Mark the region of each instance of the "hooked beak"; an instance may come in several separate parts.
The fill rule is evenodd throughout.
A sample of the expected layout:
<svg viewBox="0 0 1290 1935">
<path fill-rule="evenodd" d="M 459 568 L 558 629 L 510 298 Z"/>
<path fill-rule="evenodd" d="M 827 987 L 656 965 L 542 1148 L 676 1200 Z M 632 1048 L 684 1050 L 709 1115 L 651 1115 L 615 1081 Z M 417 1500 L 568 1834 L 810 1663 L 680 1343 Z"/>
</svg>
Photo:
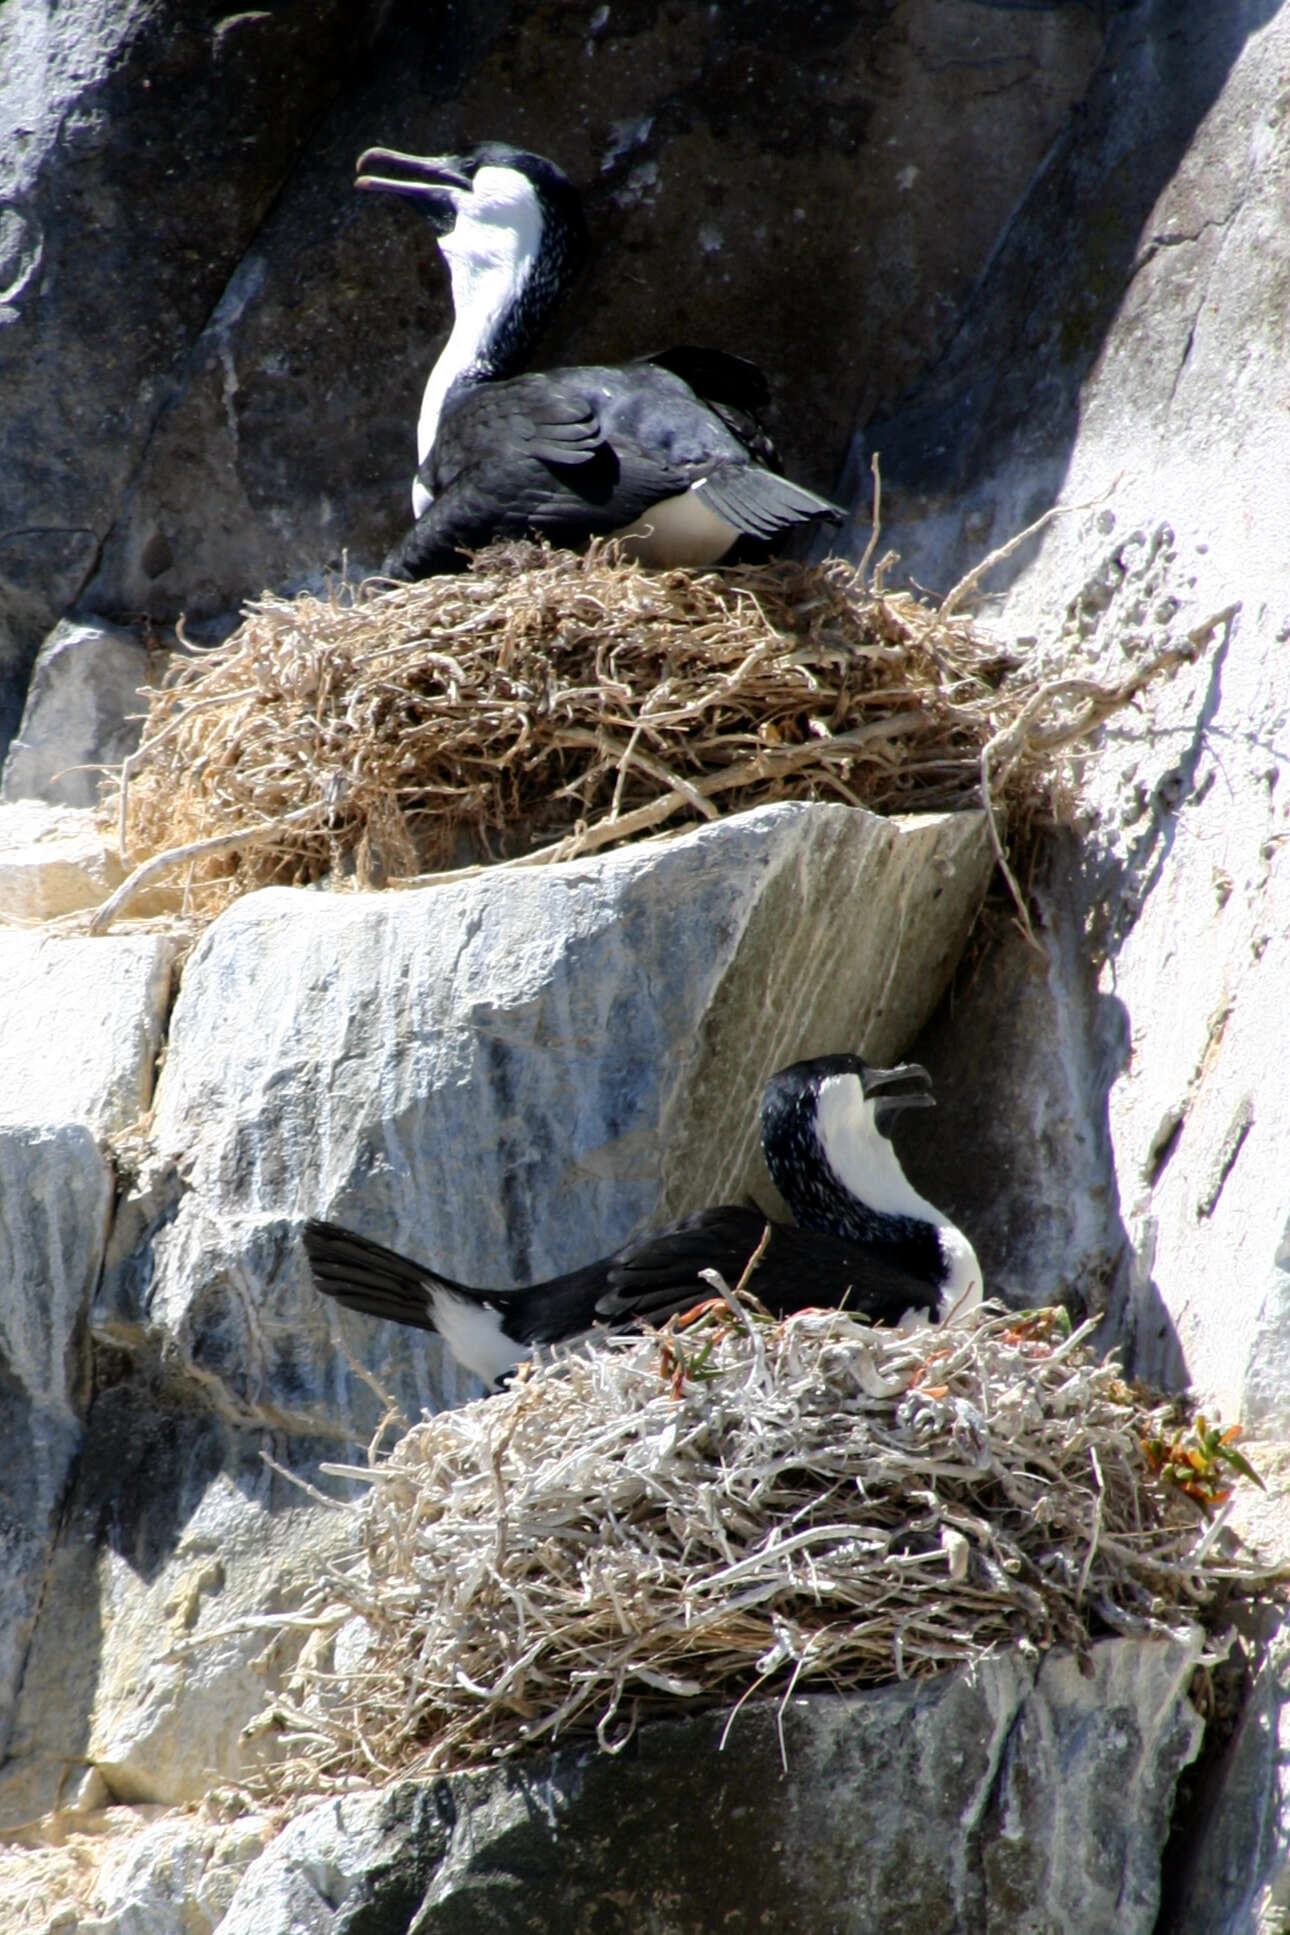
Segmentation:
<svg viewBox="0 0 1290 1935">
<path fill-rule="evenodd" d="M 861 1079 L 862 1092 L 866 1100 L 876 1098 L 874 1110 L 874 1126 L 881 1135 L 889 1137 L 897 1116 L 905 1109 L 935 1107 L 935 1099 L 931 1092 L 931 1077 L 920 1064 L 906 1063 L 887 1069 L 867 1067 Z M 899 1092 L 888 1094 L 883 1092 L 897 1084 L 907 1085 Z"/>
<path fill-rule="evenodd" d="M 392 192 L 418 199 L 426 209 L 438 234 L 446 234 L 453 226 L 457 214 L 456 193 L 471 191 L 472 180 L 457 156 L 421 157 L 382 148 L 371 148 L 361 154 L 357 163 L 358 173 L 355 185 L 358 190 Z M 369 171 L 373 169 L 383 171 L 390 168 L 406 171 L 403 175 Z"/>
</svg>

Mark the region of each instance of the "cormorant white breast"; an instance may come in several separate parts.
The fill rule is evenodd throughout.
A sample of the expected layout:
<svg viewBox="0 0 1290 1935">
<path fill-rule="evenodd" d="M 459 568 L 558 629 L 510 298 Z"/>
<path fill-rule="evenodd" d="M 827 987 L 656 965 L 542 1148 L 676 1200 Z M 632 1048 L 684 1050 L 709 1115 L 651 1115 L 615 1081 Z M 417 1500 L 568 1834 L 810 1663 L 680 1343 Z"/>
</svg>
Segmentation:
<svg viewBox="0 0 1290 1935">
<path fill-rule="evenodd" d="M 981 1269 L 968 1239 L 911 1187 L 887 1138 L 900 1110 L 932 1104 L 928 1074 L 915 1063 L 879 1070 L 848 1054 L 801 1061 L 773 1075 L 765 1086 L 761 1114 L 762 1148 L 771 1177 L 798 1220 L 798 1227 L 777 1224 L 747 1286 L 776 1316 L 813 1306 L 844 1306 L 877 1323 L 939 1322 L 981 1301 Z M 538 1345 L 580 1337 L 599 1325 L 622 1329 L 644 1322 L 659 1323 L 713 1294 L 700 1272 L 717 1269 L 729 1285 L 737 1284 L 768 1226 L 755 1208 L 731 1205 L 706 1209 L 627 1244 L 607 1257 L 530 1287 L 492 1290 L 466 1286 L 334 1224 L 309 1220 L 302 1234 L 316 1288 L 355 1310 L 438 1333 L 457 1360 L 489 1384 L 502 1379 Z"/>
<path fill-rule="evenodd" d="M 756 415 L 768 392 L 755 366 L 725 352 L 683 346 L 620 366 L 584 366 L 521 374 L 536 337 L 585 256 L 586 232 L 577 193 L 554 163 L 499 143 L 486 143 L 461 156 L 419 157 L 375 147 L 360 156 L 357 187 L 414 197 L 428 214 L 453 282 L 454 327 L 427 381 L 418 422 L 418 466 L 412 492 L 416 526 L 384 563 L 384 575 L 410 580 L 464 567 L 462 552 L 503 536 L 544 535 L 558 545 L 580 545 L 594 535 L 617 535 L 632 554 L 654 564 L 706 565 L 720 559 L 743 537 L 765 542 L 811 520 L 842 521 L 839 507 L 782 477 Z"/>
</svg>

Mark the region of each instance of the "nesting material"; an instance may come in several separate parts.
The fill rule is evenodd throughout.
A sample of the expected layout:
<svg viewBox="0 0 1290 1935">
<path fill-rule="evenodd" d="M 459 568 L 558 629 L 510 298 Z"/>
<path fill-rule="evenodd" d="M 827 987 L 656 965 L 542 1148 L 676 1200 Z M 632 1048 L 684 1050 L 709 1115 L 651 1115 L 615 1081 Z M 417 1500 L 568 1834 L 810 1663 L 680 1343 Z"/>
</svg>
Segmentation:
<svg viewBox="0 0 1290 1935">
<path fill-rule="evenodd" d="M 781 798 L 841 800 L 883 812 L 955 808 L 994 798 L 1016 821 L 1052 804 L 1055 751 L 1130 695 L 1083 680 L 1069 703 L 961 617 L 901 593 L 871 592 L 843 561 L 652 573 L 598 545 L 583 557 L 523 543 L 492 548 L 467 573 L 394 587 L 376 582 L 329 599 L 264 597 L 224 646 L 176 661 L 151 699 L 141 745 L 106 798 L 131 867 L 170 866 L 186 881 L 187 911 L 210 914 L 250 887 L 336 876 L 377 884 L 484 861 L 565 858 Z"/>
<path fill-rule="evenodd" d="M 1091 1325 L 1068 1338 L 1060 1311 L 1019 1318 L 987 1307 L 951 1328 L 900 1336 L 836 1311 L 771 1319 L 719 1303 L 687 1327 L 568 1354 L 533 1369 L 506 1393 L 421 1422 L 367 1472 L 371 1493 L 355 1512 L 356 1560 L 320 1584 L 311 1603 L 271 1624 L 311 1635 L 292 1697 L 263 1718 L 283 1736 L 284 1760 L 270 1775 L 278 1791 L 307 1791 L 404 1773 L 454 1770 L 541 1744 L 593 1736 L 613 1748 L 643 1716 L 814 1686 L 848 1689 L 949 1669 L 1002 1644 L 1084 1646 L 1096 1633 L 1164 1633 L 1216 1617 L 1224 1597 L 1268 1582 L 1252 1564 L 1221 1555 L 1220 1524 L 1165 1478 L 1151 1447 L 1171 1440 L 1171 1406 L 1150 1407 L 1084 1347 Z M 1204 1468 L 1212 1507 L 1227 1466 L 1211 1456 Z"/>
</svg>

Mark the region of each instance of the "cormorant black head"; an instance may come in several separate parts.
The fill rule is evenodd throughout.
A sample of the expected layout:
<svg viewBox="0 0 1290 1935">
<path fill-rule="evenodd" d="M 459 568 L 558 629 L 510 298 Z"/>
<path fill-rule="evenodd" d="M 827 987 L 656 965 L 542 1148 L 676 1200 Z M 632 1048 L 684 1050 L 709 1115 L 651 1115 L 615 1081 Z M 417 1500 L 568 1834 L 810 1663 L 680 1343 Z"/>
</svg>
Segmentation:
<svg viewBox="0 0 1290 1935">
<path fill-rule="evenodd" d="M 981 1299 L 981 1272 L 969 1240 L 914 1190 L 904 1173 L 888 1138 L 896 1115 L 907 1108 L 933 1106 L 928 1073 L 916 1063 L 876 1069 L 850 1053 L 802 1061 L 773 1075 L 764 1089 L 761 1118 L 763 1153 L 772 1178 L 800 1226 L 880 1248 L 895 1262 L 936 1286 L 946 1311 Z"/>
<path fill-rule="evenodd" d="M 556 251 L 565 281 L 580 267 L 588 241 L 578 193 L 558 166 L 535 154 L 498 142 L 484 142 L 463 154 L 425 157 L 372 147 L 359 156 L 357 186 L 360 190 L 393 192 L 418 200 L 444 246 L 459 229 L 455 248 L 445 248 L 445 255 L 496 248 L 496 230 L 508 231 L 513 249 L 526 257 Z"/>
<path fill-rule="evenodd" d="M 762 1106 L 763 1141 L 777 1138 L 779 1123 L 795 1115 L 813 1124 L 824 1083 L 838 1085 L 850 1076 L 859 1086 L 858 1102 L 876 1133 L 889 1138 L 898 1115 L 909 1108 L 935 1107 L 929 1073 L 918 1064 L 906 1063 L 890 1068 L 873 1067 L 854 1054 L 842 1053 L 802 1061 L 772 1075 L 765 1088 Z"/>
</svg>

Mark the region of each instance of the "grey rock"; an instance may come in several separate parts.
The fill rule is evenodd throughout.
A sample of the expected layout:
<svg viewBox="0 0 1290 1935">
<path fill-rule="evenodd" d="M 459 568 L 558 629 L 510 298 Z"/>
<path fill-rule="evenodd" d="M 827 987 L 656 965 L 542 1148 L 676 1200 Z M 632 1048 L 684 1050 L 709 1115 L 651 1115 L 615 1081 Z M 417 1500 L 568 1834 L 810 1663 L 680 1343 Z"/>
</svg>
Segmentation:
<svg viewBox="0 0 1290 1935">
<path fill-rule="evenodd" d="M 1290 1761 L 1290 1634 L 1283 1611 L 1272 1617 L 1255 1647 L 1256 1673 L 1242 1715 L 1217 1764 L 1210 1766 L 1200 1807 L 1194 1809 L 1195 1833 L 1183 1855 L 1160 1935 L 1184 1935 L 1204 1929 L 1206 1935 L 1281 1935 L 1290 1913 L 1290 1809 L 1287 1805 L 1285 1770 Z"/>
<path fill-rule="evenodd" d="M 346 1362 L 369 1368 L 412 1416 L 478 1390 L 432 1340 L 336 1311 L 310 1287 L 295 1232 L 304 1214 L 332 1214 L 471 1281 L 523 1281 L 608 1251 L 637 1225 L 740 1194 L 757 1173 L 755 1107 L 766 1073 L 798 1055 L 854 1041 L 876 1059 L 894 1056 L 940 996 L 989 875 L 989 849 L 978 815 L 883 821 L 841 806 L 774 805 L 668 841 L 554 869 L 488 873 L 469 881 L 384 895 L 273 890 L 245 898 L 214 923 L 186 965 L 151 1119 L 151 1152 L 118 1208 L 91 1322 L 102 1369 L 24 1677 L 0 1819 L 38 1812 L 92 1765 L 118 1801 L 196 1800 L 214 1771 L 234 1776 L 259 1749 L 239 1737 L 291 1659 L 236 1623 L 322 1564 L 334 1519 L 307 1508 L 259 1457 L 262 1446 L 301 1472 L 370 1436 L 377 1400 Z"/>
<path fill-rule="evenodd" d="M 336 96 L 330 113 L 319 113 L 278 196 L 264 196 L 160 411 L 154 415 L 128 488 L 112 499 L 110 525 L 84 597 L 98 611 L 173 621 L 181 614 L 224 631 L 245 599 L 268 587 L 315 587 L 380 563 L 393 535 L 409 521 L 408 496 L 415 447 L 409 345 L 425 360 L 443 305 L 427 308 L 424 269 L 405 229 L 399 237 L 353 189 L 355 159 L 372 142 L 391 144 L 410 114 L 442 118 L 484 50 L 512 12 L 511 0 L 480 0 L 468 9 L 434 9 L 388 0 L 331 0 L 331 35 L 310 46 L 314 9 L 301 5 L 268 16 L 273 36 L 284 35 L 281 64 L 295 85 Z M 252 73 L 261 61 L 259 15 L 252 14 L 240 35 Z M 502 118 L 514 128 L 514 99 Z"/>
<path fill-rule="evenodd" d="M 1247 1428 L 1264 1437 L 1290 1438 L 1290 1248 L 1290 1220 L 1277 1240 L 1252 1335 L 1243 1379 L 1243 1416 Z"/>
<path fill-rule="evenodd" d="M 1016 1291 L 1040 1300 L 1057 1284 L 1106 1312 L 1104 1335 L 1140 1376 L 1197 1389 L 1206 1411 L 1270 1437 L 1290 1433 L 1290 1120 L 1284 1075 L 1290 911 L 1290 599 L 1285 543 L 1290 433 L 1276 399 L 1289 282 L 1276 184 L 1290 161 L 1283 78 L 1290 51 L 1290 12 L 1260 0 L 1223 9 L 1172 0 L 1123 10 L 1111 23 L 1106 63 L 983 279 L 945 364 L 908 410 L 865 433 L 885 453 L 887 535 L 921 581 L 941 586 L 1057 498 L 1067 512 L 985 582 L 1006 594 L 990 613 L 1004 638 L 1027 637 L 1040 670 L 1118 678 L 1163 648 L 1204 650 L 1106 728 L 1080 769 L 1079 837 L 1053 850 L 1039 896 L 1047 958 L 1027 966 L 1019 943 L 983 974 L 919 1052 L 966 1050 L 954 1210 L 980 1238 L 987 1274 L 1004 1252 Z M 1172 1931 L 1281 1929 L 1290 1892 L 1290 1806 L 1274 1764 L 1284 1730 L 1283 1665 L 1274 1649 L 1228 1757 L 1210 1770 L 1193 1827 L 1203 1852 L 1167 1927 Z M 1289 1546 L 1284 1496 L 1264 1527 L 1263 1550 L 1284 1560 Z M 936 1164 L 943 1117 L 918 1153 Z M 981 1162 L 963 1150 L 967 1124 L 980 1131 Z"/>
<path fill-rule="evenodd" d="M 1140 1374 L 1176 1385 L 1191 1379 L 1229 1421 L 1244 1412 L 1267 1434 L 1290 1430 L 1284 1252 L 1290 1124 L 1274 1044 L 1284 1036 L 1290 696 L 1283 641 L 1290 615 L 1278 480 L 1290 464 L 1284 418 L 1267 407 L 1266 373 L 1281 351 L 1286 267 L 1266 241 L 1280 220 L 1273 186 L 1288 142 L 1279 89 L 1290 33 L 1284 9 L 1191 5 L 1134 7 L 1116 18 L 1086 116 L 1064 136 L 978 291 L 956 346 L 918 407 L 871 437 L 887 452 L 889 534 L 921 580 L 942 584 L 1060 490 L 1071 511 L 987 582 L 1008 588 L 992 619 L 1005 637 L 1027 636 L 1039 670 L 1118 678 L 1161 649 L 1204 650 L 1108 727 L 1081 767 L 1078 837 L 1053 849 L 1038 882 L 1044 960 L 1015 943 L 937 1025 L 950 1105 L 919 1154 L 956 1167 L 955 1208 L 1018 1294 L 1040 1299 L 1057 1286 L 1101 1310 Z M 1136 116 L 1147 101 L 1154 135 L 1144 152 Z M 959 1078 L 957 1153 L 945 1150 Z M 964 1152 L 969 1121 L 981 1160 Z"/>
<path fill-rule="evenodd" d="M 1153 1929 L 1160 1896 L 1160 1865 L 1175 1783 L 1196 1752 L 1202 1726 L 1186 1695 L 1196 1644 L 1105 1640 L 1090 1651 L 1086 1676 L 1069 1656 L 1049 1654 L 1037 1668 L 1010 1654 L 986 1659 L 972 1671 L 843 1697 L 814 1695 L 744 1707 L 722 1748 L 724 1714 L 647 1725 L 620 1758 L 575 1750 L 502 1769 L 336 1799 L 295 1820 L 245 1873 L 220 1935 L 331 1935 L 369 1925 L 405 1926 L 419 1935 L 576 1931 L 629 1926 L 662 1935 L 706 1935 L 715 1927 L 825 1928 L 837 1935 L 962 1935 L 1132 1935 Z"/>
<path fill-rule="evenodd" d="M 1115 1001 L 1101 998 L 1083 944 L 1085 910 L 1070 892 L 1068 872 L 1074 843 L 1059 839 L 1033 884 L 1045 954 L 1026 940 L 1010 916 L 991 909 L 989 941 L 979 935 L 971 971 L 914 1046 L 914 1057 L 937 1069 L 937 1108 L 924 1131 L 900 1145 L 901 1160 L 916 1185 L 970 1230 L 990 1291 L 1022 1306 L 1066 1298 L 1075 1308 L 1103 1309 L 1123 1258 L 1123 1238 L 1107 1209 L 1116 1201 L 1113 1154 L 1106 1119 L 1106 1091 L 1123 1057 L 1122 1011 Z"/>
<path fill-rule="evenodd" d="M 52 586 L 52 596 L 39 595 L 0 579 L 0 749 L 7 747 L 20 721 L 30 672 L 41 637 L 46 633 L 74 592 L 80 576 L 72 573 L 65 581 L 57 577 L 44 581 Z M 0 557 L 6 547 L 0 540 Z"/>
<path fill-rule="evenodd" d="M 1268 140 L 1280 145 L 1276 101 L 1285 25 L 1278 0 L 1235 0 L 1217 16 L 1206 0 L 1145 0 L 1145 4 L 1110 10 L 1104 43 L 1076 114 L 1067 121 L 1003 232 L 957 323 L 944 357 L 898 406 L 875 414 L 857 441 L 855 472 L 863 480 L 872 450 L 882 452 L 885 537 L 914 581 L 944 590 L 1058 499 L 1075 505 L 1102 498 L 1123 464 L 1132 473 L 1159 464 L 1156 514 L 1173 515 L 1185 468 L 1196 485 L 1212 471 L 1198 440 L 1213 441 L 1225 467 L 1242 446 L 1232 433 L 1233 411 L 1262 413 L 1257 374 L 1274 348 L 1284 262 L 1261 242 L 1276 218 Z M 986 581 L 990 591 L 1008 586 L 1044 553 L 1051 570 L 1052 534 L 1020 550 Z M 1203 305 L 1222 286 L 1224 319 L 1216 324 Z M 866 533 L 868 493 L 862 486 L 860 542 Z M 1233 246 L 1237 228 L 1248 237 L 1248 254 Z M 1069 472 L 1077 445 L 1079 483 Z"/>
<path fill-rule="evenodd" d="M 165 664 L 164 654 L 148 651 L 137 635 L 95 620 L 62 620 L 40 647 L 32 673 L 21 722 L 0 770 L 0 800 L 38 799 L 80 807 L 95 806 L 99 800 L 101 767 L 122 761 L 138 745 L 144 703 L 139 696 L 139 687 L 159 679 Z"/>
<path fill-rule="evenodd" d="M 383 0 L 329 0 L 199 20 L 180 0 L 69 0 L 69 5 L 9 5 L 0 24 L 0 398 L 0 743 L 12 734 L 34 649 L 94 571 L 104 538 L 157 419 L 183 380 L 184 360 L 322 111 L 385 14 Z"/>
<path fill-rule="evenodd" d="M 0 1452 L 6 1477 L 0 1507 L 0 1757 L 8 1750 L 18 1685 L 45 1581 L 45 1566 L 67 1475 L 79 1442 L 86 1381 L 83 1354 L 85 1317 L 100 1265 L 113 1192 L 111 1169 L 91 1133 L 80 1125 L 5 1127 L 0 1127 L 0 1238 L 6 1259 L 5 1294 L 0 1316 Z"/>
<path fill-rule="evenodd" d="M 102 1139 L 129 1126 L 147 1106 L 167 1001 L 172 944 L 156 937 L 71 942 L 0 930 L 0 984 L 5 990 L 5 1025 L 0 1031 L 0 1251 L 5 1263 L 5 1295 L 0 1301 L 0 1455 L 6 1476 L 0 1513 L 0 1755 L 8 1741 L 24 1659 L 43 1585 L 48 1551 L 71 1460 L 78 1446 L 86 1395 L 86 1322 L 104 1251 L 115 1181 Z"/>
</svg>

